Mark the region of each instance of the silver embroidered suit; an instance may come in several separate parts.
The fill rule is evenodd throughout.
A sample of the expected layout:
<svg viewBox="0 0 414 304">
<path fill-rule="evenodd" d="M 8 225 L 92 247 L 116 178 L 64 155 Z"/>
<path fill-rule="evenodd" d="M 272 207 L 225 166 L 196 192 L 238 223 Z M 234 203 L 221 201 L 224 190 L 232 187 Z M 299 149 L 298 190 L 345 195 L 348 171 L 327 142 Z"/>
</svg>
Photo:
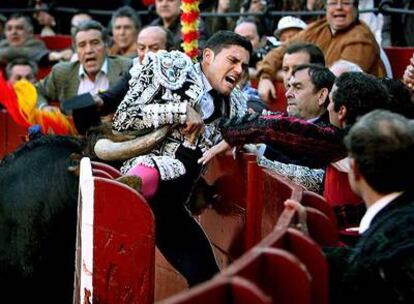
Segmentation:
<svg viewBox="0 0 414 304">
<path fill-rule="evenodd" d="M 200 112 L 202 98 L 205 93 L 200 65 L 192 63 L 190 58 L 181 52 L 175 51 L 168 52 L 160 51 L 155 54 L 151 53 L 146 56 L 142 64 L 136 64 L 130 69 L 131 78 L 129 82 L 129 90 L 115 113 L 113 124 L 114 130 L 122 132 L 131 131 L 147 131 L 168 124 L 183 124 L 186 120 L 187 104 Z M 180 145 L 195 149 L 199 147 L 203 152 L 219 142 L 222 138 L 217 126 L 218 119 L 205 125 L 204 131 L 194 144 L 189 143 L 178 127 L 173 128 L 171 134 L 148 154 L 138 156 L 125 162 L 121 170 L 125 174 L 131 167 L 140 164 L 150 167 L 157 167 L 159 171 L 161 180 L 169 180 L 174 179 L 187 173 L 183 163 L 175 157 L 175 153 Z M 230 97 L 230 117 L 243 115 L 246 110 L 246 101 L 239 89 L 234 89 Z"/>
</svg>

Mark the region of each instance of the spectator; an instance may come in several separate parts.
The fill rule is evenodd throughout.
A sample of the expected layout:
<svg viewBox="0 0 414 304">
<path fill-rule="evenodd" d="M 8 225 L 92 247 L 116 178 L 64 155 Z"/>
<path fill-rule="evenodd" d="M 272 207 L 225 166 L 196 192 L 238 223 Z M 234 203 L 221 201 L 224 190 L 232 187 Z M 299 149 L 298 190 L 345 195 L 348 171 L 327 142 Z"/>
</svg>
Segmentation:
<svg viewBox="0 0 414 304">
<path fill-rule="evenodd" d="M 141 23 L 139 18 L 135 12 L 132 8 L 128 6 L 124 6 L 115 11 L 112 16 L 111 23 L 113 43 L 109 50 L 109 55 L 115 55 L 126 56 L 132 58 L 137 56 L 137 48 L 136 41 L 137 35 L 141 27 Z"/>
<path fill-rule="evenodd" d="M 158 16 L 150 25 L 160 25 L 167 29 L 171 31 L 174 37 L 174 44 L 176 49 L 181 49 L 182 38 L 181 35 L 180 12 L 180 8 L 181 0 L 156 0 L 155 3 L 156 12 Z M 199 46 L 202 50 L 208 36 L 208 33 L 203 21 L 200 19 L 199 30 L 200 35 L 199 40 Z"/>
<path fill-rule="evenodd" d="M 249 65 L 249 73 L 250 79 L 256 78 L 256 63 L 264 57 L 265 55 L 272 47 L 269 47 L 268 41 L 261 28 L 254 19 L 240 19 L 238 22 L 234 32 L 248 39 L 251 43 L 253 47 L 253 54 L 250 60 Z"/>
<path fill-rule="evenodd" d="M 358 1 L 338 0 L 328 0 L 327 4 L 326 17 L 311 24 L 305 29 L 290 39 L 288 43 L 299 41 L 305 41 L 314 43 L 320 47 L 325 55 L 326 63 L 329 65 L 339 59 L 343 59 L 355 62 L 366 72 L 378 76 L 385 76 L 385 70 L 380 58 L 380 49 L 370 29 L 363 23 L 359 22 L 358 17 Z M 281 67 L 282 59 L 287 46 L 287 43 L 269 52 L 257 66 L 260 80 L 258 87 L 262 99 L 268 102 L 273 98 L 276 98 L 272 80 L 275 79 L 277 70 Z"/>
<path fill-rule="evenodd" d="M 49 5 L 40 1 L 36 1 L 35 8 L 35 9 L 39 10 L 37 11 L 33 14 L 33 17 L 37 22 L 40 27 L 39 33 L 38 31 L 35 32 L 40 34 L 40 36 L 52 36 L 56 35 L 56 29 L 54 29 L 56 26 L 56 21 L 54 16 L 50 13 L 49 9 Z"/>
<path fill-rule="evenodd" d="M 6 72 L 7 80 L 13 85 L 16 81 L 24 79 L 34 84 L 36 81 L 36 76 L 38 68 L 35 62 L 27 60 L 23 58 L 19 58 L 21 59 L 16 59 L 7 64 L 6 68 Z"/>
<path fill-rule="evenodd" d="M 16 58 L 23 57 L 39 62 L 48 58 L 49 53 L 44 42 L 33 38 L 33 27 L 28 17 L 18 14 L 12 14 L 6 22 L 5 31 L 6 39 L 1 41 L 0 42 L 0 64 L 6 64 Z"/>
<path fill-rule="evenodd" d="M 131 60 L 124 58 L 114 58 L 108 57 L 106 51 L 107 47 L 107 38 L 105 34 L 105 30 L 99 22 L 91 20 L 82 23 L 77 27 L 74 37 L 74 44 L 79 58 L 78 62 L 60 63 L 54 66 L 50 74 L 38 83 L 37 87 L 39 94 L 49 100 L 62 102 L 74 96 L 88 92 L 95 93 L 106 90 L 118 80 L 122 74 L 128 70 L 131 64 Z"/>
<path fill-rule="evenodd" d="M 301 64 L 306 64 L 310 63 L 325 66 L 325 58 L 323 53 L 320 48 L 316 45 L 311 43 L 294 43 L 289 46 L 283 56 L 281 74 L 278 75 L 283 81 L 285 89 L 292 74 L 295 67 Z"/>
<path fill-rule="evenodd" d="M 47 64 L 61 60 L 70 60 L 71 52 L 62 51 L 62 52 L 49 51 L 43 41 L 33 38 L 33 27 L 28 17 L 20 14 L 12 14 L 9 18 L 6 24 L 5 32 L 6 34 L 6 40 L 0 41 L 0 64 L 6 64 L 10 61 L 16 58 L 26 58 L 40 64 Z"/>
<path fill-rule="evenodd" d="M 172 50 L 174 41 L 171 32 L 160 26 L 149 26 L 143 28 L 138 35 L 137 40 L 137 52 L 140 64 L 142 62 L 145 55 L 150 52 L 156 52 L 160 50 Z"/>
<path fill-rule="evenodd" d="M 353 191 L 364 199 L 367 210 L 359 225 L 359 230 L 361 237 L 353 248 L 324 248 L 330 267 L 331 303 L 413 303 L 414 299 L 413 287 L 414 257 L 414 212 L 412 184 L 411 176 L 414 169 L 414 160 L 412 156 L 414 148 L 414 127 L 412 122 L 402 116 L 385 111 L 377 110 L 362 117 L 351 129 L 345 140 L 350 160 L 349 180 Z"/>
<path fill-rule="evenodd" d="M 83 11 L 79 11 L 72 16 L 71 21 L 71 28 L 70 32 L 73 37 L 77 28 L 77 27 L 80 24 L 85 21 L 92 20 L 92 18 L 88 13 Z"/>
<path fill-rule="evenodd" d="M 220 14 L 240 11 L 240 1 L 236 0 L 217 0 L 213 1 L 209 0 L 204 0 L 200 2 L 200 11 L 205 12 L 214 12 Z M 210 17 L 206 18 L 206 25 L 209 32 L 214 33 L 220 30 L 231 30 L 235 29 L 237 17 L 223 17 L 217 16 L 215 17 Z"/>
<path fill-rule="evenodd" d="M 326 68 L 320 65 L 308 64 L 295 66 L 292 76 L 289 80 L 286 95 L 288 102 L 287 112 L 289 116 L 299 118 L 320 126 L 329 126 L 329 116 L 327 110 L 327 106 L 329 103 L 329 93 L 336 77 Z M 321 193 L 323 188 L 323 179 L 325 166 L 317 166 L 313 165 L 311 160 L 303 159 L 299 162 L 305 166 L 291 164 L 301 157 L 300 153 L 296 154 L 291 152 L 287 154 L 283 153 L 283 147 L 281 148 L 276 144 L 266 148 L 265 152 L 268 157 L 270 156 L 272 160 L 262 156 L 258 160 L 258 164 L 264 167 L 274 170 L 310 190 Z M 306 126 L 302 131 L 306 133 Z"/>
<path fill-rule="evenodd" d="M 287 111 L 288 115 L 314 122 L 314 123 L 323 118 L 324 114 L 327 113 L 326 109 L 329 102 L 328 96 L 333 84 L 335 77 L 327 68 L 316 65 L 298 65 L 293 71 L 292 76 L 289 80 L 286 95 L 288 102 L 288 106 Z M 329 119 L 325 118 L 325 123 L 327 123 Z"/>
<path fill-rule="evenodd" d="M 277 28 L 274 32 L 274 36 L 281 42 L 285 42 L 299 32 L 305 29 L 306 29 L 307 25 L 305 22 L 298 18 L 291 16 L 286 16 L 282 18 L 281 18 L 278 23 Z"/>
<path fill-rule="evenodd" d="M 368 25 L 375 37 L 379 46 L 388 47 L 390 46 L 390 37 L 385 37 L 383 45 L 383 30 L 382 32 L 384 22 L 384 18 L 383 14 L 379 13 L 370 12 L 368 13 L 360 13 L 359 20 L 364 22 Z M 361 10 L 374 9 L 375 4 L 373 0 L 359 0 L 359 4 L 358 8 L 361 12 Z"/>
<path fill-rule="evenodd" d="M 75 97 L 64 102 L 64 105 L 70 110 L 74 109 L 73 116 L 77 128 L 79 133 L 83 134 L 92 126 L 98 125 L 102 122 L 100 116 L 111 114 L 115 112 L 119 104 L 124 98 L 129 88 L 129 80 L 132 78 L 130 72 L 124 74 L 117 82 L 106 91 L 95 94 L 86 93 Z M 143 28 L 139 33 L 137 38 L 138 56 L 134 61 L 134 67 L 142 64 L 144 56 L 150 52 L 156 52 L 160 50 L 171 50 L 173 46 L 173 37 L 169 31 L 160 26 L 149 26 Z M 73 105 L 78 105 L 82 103 L 82 106 L 71 107 Z"/>
</svg>

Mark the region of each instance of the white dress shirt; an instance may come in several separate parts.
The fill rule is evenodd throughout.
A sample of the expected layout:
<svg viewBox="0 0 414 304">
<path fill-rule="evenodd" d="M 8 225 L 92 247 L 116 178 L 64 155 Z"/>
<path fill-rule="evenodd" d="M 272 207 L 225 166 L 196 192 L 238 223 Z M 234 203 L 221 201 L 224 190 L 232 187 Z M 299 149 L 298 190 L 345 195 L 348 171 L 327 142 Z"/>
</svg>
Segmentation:
<svg viewBox="0 0 414 304">
<path fill-rule="evenodd" d="M 79 76 L 80 82 L 78 90 L 78 95 L 86 93 L 90 93 L 93 95 L 103 91 L 105 91 L 109 88 L 108 69 L 108 61 L 106 58 L 100 70 L 97 74 L 94 81 L 91 80 L 86 73 L 82 65 L 80 65 L 78 74 Z"/>
<path fill-rule="evenodd" d="M 213 114 L 214 110 L 214 103 L 213 98 L 209 92 L 213 89 L 211 85 L 204 74 L 203 72 L 202 74 L 202 79 L 204 87 L 204 92 L 200 102 L 200 108 L 202 119 L 204 120 L 208 118 Z"/>
<path fill-rule="evenodd" d="M 361 234 L 368 230 L 372 221 L 377 214 L 391 202 L 403 193 L 401 192 L 393 192 L 382 197 L 382 198 L 378 200 L 368 208 L 360 223 L 359 228 L 359 233 Z"/>
</svg>

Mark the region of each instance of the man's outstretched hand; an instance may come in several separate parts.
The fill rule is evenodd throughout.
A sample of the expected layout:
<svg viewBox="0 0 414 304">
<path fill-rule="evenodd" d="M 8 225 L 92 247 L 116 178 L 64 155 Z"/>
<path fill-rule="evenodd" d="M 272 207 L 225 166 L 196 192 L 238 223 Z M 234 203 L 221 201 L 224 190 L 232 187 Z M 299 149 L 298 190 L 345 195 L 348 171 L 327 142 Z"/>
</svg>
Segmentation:
<svg viewBox="0 0 414 304">
<path fill-rule="evenodd" d="M 217 144 L 205 152 L 204 152 L 202 157 L 199 159 L 198 160 L 199 165 L 200 163 L 204 165 L 208 163 L 214 156 L 222 153 L 231 148 L 229 144 L 224 140 L 223 140 Z"/>
</svg>

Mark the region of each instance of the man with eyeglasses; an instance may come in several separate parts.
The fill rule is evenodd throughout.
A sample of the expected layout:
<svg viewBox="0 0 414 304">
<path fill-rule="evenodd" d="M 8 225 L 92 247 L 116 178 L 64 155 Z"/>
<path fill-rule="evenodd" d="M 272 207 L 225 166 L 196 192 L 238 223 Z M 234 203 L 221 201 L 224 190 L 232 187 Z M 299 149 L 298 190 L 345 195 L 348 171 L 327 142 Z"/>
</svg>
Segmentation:
<svg viewBox="0 0 414 304">
<path fill-rule="evenodd" d="M 313 43 L 320 47 L 324 53 L 327 66 L 340 59 L 348 60 L 357 64 L 366 72 L 373 75 L 381 77 L 385 75 L 385 69 L 380 57 L 380 49 L 376 41 L 374 36 L 368 26 L 358 20 L 358 0 L 328 0 L 326 6 L 326 15 L 323 19 L 313 22 L 304 30 L 294 36 L 281 46 L 269 52 L 257 66 L 259 82 L 258 89 L 262 99 L 268 102 L 273 98 L 276 98 L 273 88 L 273 84 L 277 71 L 282 67 L 282 59 L 288 45 L 294 42 L 304 41 Z"/>
</svg>

